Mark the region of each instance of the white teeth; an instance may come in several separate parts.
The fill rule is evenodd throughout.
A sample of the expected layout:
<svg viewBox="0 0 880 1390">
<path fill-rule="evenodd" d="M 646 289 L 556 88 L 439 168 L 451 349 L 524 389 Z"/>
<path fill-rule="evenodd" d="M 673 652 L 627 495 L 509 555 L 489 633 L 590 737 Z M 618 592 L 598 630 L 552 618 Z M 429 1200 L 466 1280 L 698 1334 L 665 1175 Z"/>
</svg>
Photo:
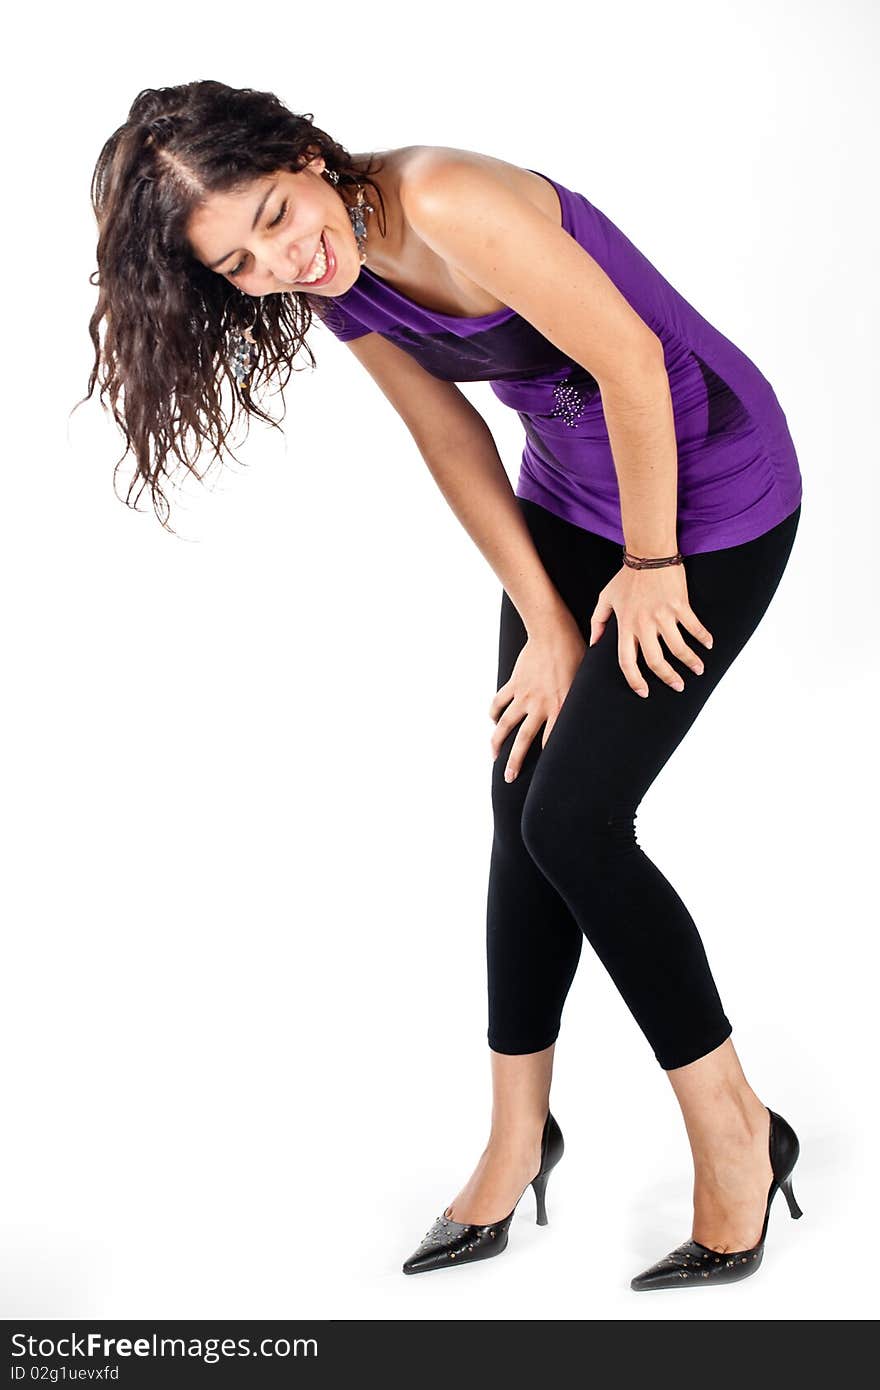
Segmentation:
<svg viewBox="0 0 880 1390">
<path fill-rule="evenodd" d="M 323 238 L 312 263 L 314 267 L 313 273 L 302 278 L 299 282 L 304 284 L 311 283 L 320 278 L 326 273 L 327 267 L 327 258 L 324 249 Z"/>
</svg>

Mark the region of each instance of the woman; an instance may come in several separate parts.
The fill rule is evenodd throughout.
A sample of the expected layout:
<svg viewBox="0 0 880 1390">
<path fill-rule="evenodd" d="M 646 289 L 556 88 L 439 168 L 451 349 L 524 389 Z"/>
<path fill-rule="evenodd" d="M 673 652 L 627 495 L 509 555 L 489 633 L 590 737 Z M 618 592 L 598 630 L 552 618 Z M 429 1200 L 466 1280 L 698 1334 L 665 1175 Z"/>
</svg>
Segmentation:
<svg viewBox="0 0 880 1390">
<path fill-rule="evenodd" d="M 98 226 L 98 302 L 90 327 L 96 354 L 88 395 L 99 381 L 164 525 L 168 514 L 161 483 L 170 463 L 194 471 L 203 447 L 219 458 L 238 414 L 268 418 L 253 393 L 268 381 L 286 382 L 298 350 L 315 315 L 347 343 L 407 424 L 438 485 L 503 585 L 497 691 L 491 703 L 494 825 L 487 912 L 489 1043 L 494 1088 L 490 1137 L 473 1173 L 403 1266 L 406 1273 L 453 1267 L 502 1252 L 520 1195 L 532 1183 L 542 1225 L 547 1177 L 563 1152 L 562 1132 L 548 1107 L 552 1065 L 563 1005 L 586 935 L 669 1078 L 682 1111 L 695 1162 L 692 1236 L 632 1281 L 633 1290 L 728 1282 L 754 1273 L 761 1263 L 771 1200 L 781 1185 L 793 1216 L 800 1216 L 790 1183 L 799 1143 L 789 1123 L 762 1103 L 743 1075 L 700 935 L 684 903 L 637 844 L 633 823 L 640 801 L 765 613 L 789 557 L 800 515 L 801 477 L 786 420 L 769 383 L 750 360 L 693 309 L 597 207 L 545 174 L 465 151 L 413 145 L 374 156 L 351 155 L 304 115 L 293 115 L 272 95 L 202 82 L 142 92 L 98 159 L 92 191 Z M 455 383 L 485 379 L 522 420 L 527 438 L 515 494 L 484 422 Z"/>
</svg>

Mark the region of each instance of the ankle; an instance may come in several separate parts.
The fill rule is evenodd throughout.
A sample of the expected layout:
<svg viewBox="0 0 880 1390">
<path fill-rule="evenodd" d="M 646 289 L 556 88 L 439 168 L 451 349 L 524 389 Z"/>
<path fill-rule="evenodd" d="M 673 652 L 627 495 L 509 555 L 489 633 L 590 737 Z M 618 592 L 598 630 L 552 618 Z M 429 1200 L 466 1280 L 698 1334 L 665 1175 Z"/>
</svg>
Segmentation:
<svg viewBox="0 0 880 1390">
<path fill-rule="evenodd" d="M 503 1151 L 513 1153 L 531 1152 L 535 1146 L 539 1146 L 546 1118 L 546 1111 L 542 1114 L 519 1114 L 504 1116 L 493 1114 L 487 1148 L 494 1151 Z"/>
<path fill-rule="evenodd" d="M 766 1145 L 769 1121 L 768 1111 L 755 1094 L 749 1089 L 736 1091 L 718 1097 L 710 1109 L 705 1110 L 696 1121 L 692 1118 L 688 1126 L 693 1156 L 698 1173 L 702 1170 L 712 1171 L 741 1161 L 744 1157 Z"/>
</svg>

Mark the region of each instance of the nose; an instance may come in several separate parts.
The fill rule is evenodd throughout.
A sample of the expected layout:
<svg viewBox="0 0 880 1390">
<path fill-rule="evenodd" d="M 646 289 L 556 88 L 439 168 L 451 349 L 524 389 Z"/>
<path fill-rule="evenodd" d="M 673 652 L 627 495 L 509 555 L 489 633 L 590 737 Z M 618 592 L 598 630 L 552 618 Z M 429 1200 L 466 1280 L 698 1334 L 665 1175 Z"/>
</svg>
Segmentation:
<svg viewBox="0 0 880 1390">
<path fill-rule="evenodd" d="M 305 247 L 292 245 L 285 247 L 279 247 L 270 257 L 267 263 L 269 273 L 275 280 L 290 283 L 294 282 L 307 268 L 309 257 Z"/>
<path fill-rule="evenodd" d="M 279 283 L 291 285 L 305 272 L 314 253 L 314 236 L 296 243 L 270 244 L 254 249 L 248 279 L 248 292 L 258 295 L 277 291 Z M 240 283 L 244 289 L 243 277 Z"/>
<path fill-rule="evenodd" d="M 294 282 L 300 272 L 299 267 L 302 263 L 302 255 L 298 258 L 295 250 L 284 251 L 280 250 L 271 255 L 255 256 L 250 268 L 250 273 L 239 281 L 240 285 L 247 278 L 247 292 L 256 295 L 272 292 L 277 289 L 279 281 L 287 283 Z"/>
<path fill-rule="evenodd" d="M 292 282 L 295 277 L 295 268 L 275 260 L 271 263 L 266 263 L 255 269 L 254 280 L 260 285 L 254 292 L 259 294 L 272 292 L 277 289 L 279 282 Z"/>
</svg>

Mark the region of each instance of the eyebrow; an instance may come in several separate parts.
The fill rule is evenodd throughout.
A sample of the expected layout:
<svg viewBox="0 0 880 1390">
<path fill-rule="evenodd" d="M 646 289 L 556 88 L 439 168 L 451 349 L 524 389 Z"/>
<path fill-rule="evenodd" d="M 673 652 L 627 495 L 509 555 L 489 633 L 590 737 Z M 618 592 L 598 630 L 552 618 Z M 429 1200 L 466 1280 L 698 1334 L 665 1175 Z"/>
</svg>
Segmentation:
<svg viewBox="0 0 880 1390">
<path fill-rule="evenodd" d="M 252 224 L 252 230 L 256 229 L 258 223 L 263 212 L 266 202 L 277 185 L 277 180 L 269 188 L 264 195 L 256 211 Z M 237 252 L 233 251 L 222 256 L 206 268 L 213 270 L 218 267 Z"/>
</svg>

